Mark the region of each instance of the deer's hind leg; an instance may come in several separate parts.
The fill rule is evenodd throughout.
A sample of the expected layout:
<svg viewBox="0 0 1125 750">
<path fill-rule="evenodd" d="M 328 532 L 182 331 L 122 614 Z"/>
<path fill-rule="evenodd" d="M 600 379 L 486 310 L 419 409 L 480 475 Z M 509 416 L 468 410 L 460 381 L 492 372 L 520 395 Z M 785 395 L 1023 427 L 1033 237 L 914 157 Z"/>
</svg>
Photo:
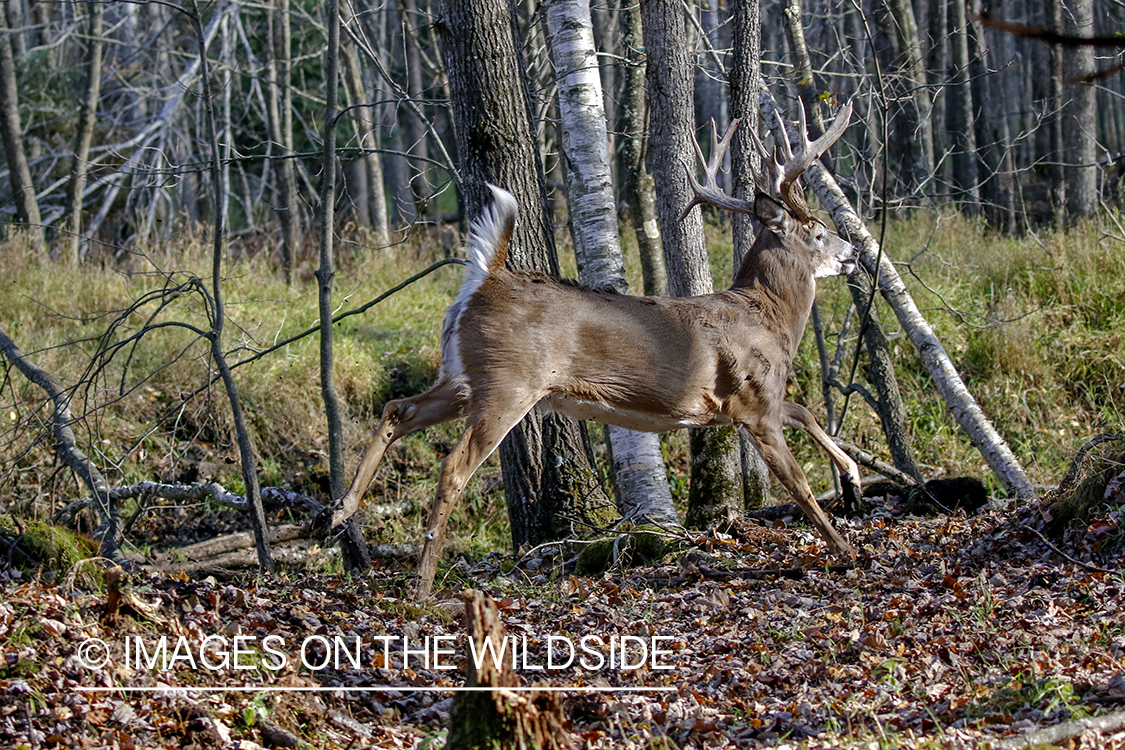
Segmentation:
<svg viewBox="0 0 1125 750">
<path fill-rule="evenodd" d="M 804 406 L 791 402 L 784 402 L 783 407 L 783 416 L 785 425 L 802 429 L 827 453 L 840 472 L 844 507 L 857 507 L 861 497 L 861 485 L 858 467 L 852 458 L 845 453 L 818 424 L 813 416 Z"/>
<path fill-rule="evenodd" d="M 442 550 L 446 526 L 453 507 L 474 472 L 496 448 L 504 438 L 537 403 L 540 396 L 506 394 L 503 398 L 488 399 L 476 404 L 467 419 L 467 429 L 443 463 L 437 493 L 428 519 L 421 559 L 416 578 L 415 597 L 420 600 L 428 596 L 431 590 Z"/>
<path fill-rule="evenodd" d="M 409 398 L 389 401 L 385 406 L 374 437 L 358 467 L 351 485 L 343 497 L 338 500 L 332 510 L 331 527 L 336 528 L 355 513 L 373 478 L 374 474 L 388 447 L 400 438 L 431 426 L 458 418 L 465 403 L 462 389 L 452 381 L 445 380 L 438 383 L 426 393 Z"/>
</svg>

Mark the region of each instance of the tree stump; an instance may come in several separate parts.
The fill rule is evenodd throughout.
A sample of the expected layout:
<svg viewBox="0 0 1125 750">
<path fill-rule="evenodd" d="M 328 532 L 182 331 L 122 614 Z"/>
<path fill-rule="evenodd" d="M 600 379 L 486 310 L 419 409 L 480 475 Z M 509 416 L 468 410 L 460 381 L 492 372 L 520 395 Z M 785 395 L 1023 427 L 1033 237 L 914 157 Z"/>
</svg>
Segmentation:
<svg viewBox="0 0 1125 750">
<path fill-rule="evenodd" d="M 513 668 L 510 645 L 502 653 L 500 647 L 506 637 L 493 599 L 478 592 L 466 590 L 463 596 L 466 603 L 466 624 L 469 637 L 476 645 L 476 653 L 482 656 L 479 670 L 470 652 L 466 665 L 466 687 L 494 689 L 460 692 L 455 695 L 451 709 L 447 750 L 571 750 L 574 746 L 565 727 L 565 719 L 558 694 L 544 691 L 514 691 L 520 682 Z M 491 641 L 494 651 L 487 650 L 486 641 Z M 498 664 L 494 654 L 501 656 Z"/>
</svg>

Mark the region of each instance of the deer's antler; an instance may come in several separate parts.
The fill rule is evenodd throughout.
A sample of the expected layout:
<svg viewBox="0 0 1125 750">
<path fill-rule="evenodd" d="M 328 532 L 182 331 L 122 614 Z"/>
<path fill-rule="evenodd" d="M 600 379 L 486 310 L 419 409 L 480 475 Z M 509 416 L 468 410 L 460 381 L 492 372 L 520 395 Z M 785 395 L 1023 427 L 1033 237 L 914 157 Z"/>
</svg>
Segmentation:
<svg viewBox="0 0 1125 750">
<path fill-rule="evenodd" d="M 806 114 L 799 101 L 799 150 L 794 155 L 784 123 L 780 124 L 787 137 L 776 147 L 784 159 L 784 164 L 779 163 L 777 157 L 768 151 L 754 132 L 748 133 L 761 159 L 761 170 L 755 177 L 757 191 L 779 197 L 801 221 L 809 221 L 813 216 L 804 198 L 799 182 L 800 175 L 837 140 L 848 126 L 852 112 L 851 101 L 844 105 L 826 132 L 812 142 L 808 140 Z M 700 184 L 693 169 L 686 164 L 689 180 L 694 196 L 681 215 L 681 221 L 695 205 L 707 204 L 738 213 L 753 213 L 753 202 L 731 196 L 719 187 L 717 178 L 734 133 L 741 120 L 735 119 L 720 141 L 717 137 L 716 125 L 712 120 L 710 159 L 705 159 L 698 142 L 693 140 L 695 151 L 704 172 L 704 184 Z"/>
<path fill-rule="evenodd" d="M 705 177 L 705 184 L 701 185 L 696 178 L 694 170 L 686 164 L 689 181 L 694 195 L 692 200 L 681 214 L 680 221 L 697 205 L 712 205 L 738 213 L 753 213 L 753 202 L 733 197 L 720 188 L 717 182 L 717 176 L 720 171 L 734 133 L 741 121 L 735 118 L 720 141 L 717 137 L 717 126 L 713 120 L 710 153 L 710 162 L 705 158 L 697 141 L 692 141 L 697 157 L 702 165 Z"/>
<path fill-rule="evenodd" d="M 782 118 L 780 127 L 786 135 L 777 146 L 785 159 L 783 171 L 778 186 L 780 198 L 803 220 L 811 219 L 812 215 L 805 200 L 799 182 L 800 177 L 806 169 L 840 138 L 849 123 L 853 105 L 850 101 L 843 106 L 832 123 L 821 136 L 811 143 L 808 139 L 806 113 L 802 102 L 798 99 L 799 125 L 798 135 L 800 146 L 799 151 L 793 155 L 789 134 Z"/>
</svg>

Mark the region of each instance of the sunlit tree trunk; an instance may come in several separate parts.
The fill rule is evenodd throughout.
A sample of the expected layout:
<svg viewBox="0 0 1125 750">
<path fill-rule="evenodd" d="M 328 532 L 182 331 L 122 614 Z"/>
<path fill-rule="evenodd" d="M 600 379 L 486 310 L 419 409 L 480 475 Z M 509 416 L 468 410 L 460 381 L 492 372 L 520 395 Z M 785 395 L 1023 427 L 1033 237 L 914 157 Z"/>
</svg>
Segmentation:
<svg viewBox="0 0 1125 750">
<path fill-rule="evenodd" d="M 87 6 L 90 14 L 88 31 L 90 38 L 90 46 L 85 95 L 79 119 L 71 173 L 71 180 L 68 189 L 68 233 L 63 239 L 62 245 L 65 249 L 65 257 L 71 268 L 79 264 L 81 241 L 83 195 L 85 189 L 88 158 L 96 119 L 102 71 L 102 31 L 105 6 L 100 2 L 88 2 Z"/>
<path fill-rule="evenodd" d="M 1096 137 L 1097 109 L 1096 90 L 1092 84 L 1081 83 L 1080 79 L 1094 71 L 1094 50 L 1088 46 L 1077 46 L 1063 50 L 1064 84 L 1063 124 L 1066 195 L 1067 220 L 1072 221 L 1093 213 L 1097 205 L 1097 142 Z M 1064 33 L 1087 37 L 1093 35 L 1093 0 L 1063 0 Z"/>
<path fill-rule="evenodd" d="M 45 251 L 45 245 L 38 202 L 23 141 L 23 132 L 19 109 L 19 98 L 12 38 L 12 34 L 4 12 L 0 9 L 0 135 L 4 144 L 17 220 L 27 228 L 36 250 Z"/>
<path fill-rule="evenodd" d="M 605 116 L 591 20 L 589 0 L 553 0 L 546 8 L 552 55 L 559 84 L 559 103 L 566 168 L 567 202 L 580 280 L 587 285 L 610 287 L 621 293 L 628 292 L 618 230 Z M 622 515 L 667 524 L 678 524 L 666 475 L 659 435 L 609 426 L 608 433 L 612 456 L 612 469 Z"/>
</svg>

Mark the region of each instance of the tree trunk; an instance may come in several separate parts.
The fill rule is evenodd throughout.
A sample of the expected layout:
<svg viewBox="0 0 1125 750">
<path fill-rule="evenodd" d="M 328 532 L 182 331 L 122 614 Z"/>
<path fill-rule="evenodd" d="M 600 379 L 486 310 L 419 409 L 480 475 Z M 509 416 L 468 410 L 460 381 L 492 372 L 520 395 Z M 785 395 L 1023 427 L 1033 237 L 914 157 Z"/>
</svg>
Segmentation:
<svg viewBox="0 0 1125 750">
<path fill-rule="evenodd" d="M 628 292 L 619 237 L 600 77 L 598 71 L 589 0 L 552 0 L 547 7 L 547 21 L 557 81 L 564 157 L 566 165 L 567 202 L 580 280 L 586 285 L 610 287 L 623 294 Z M 608 426 L 613 472 L 622 516 L 677 526 L 678 520 L 669 487 L 658 435 Z"/>
<path fill-rule="evenodd" d="M 496 605 L 489 596 L 471 590 L 464 595 L 466 631 L 471 644 L 466 664 L 465 687 L 495 689 L 462 691 L 455 694 L 450 709 L 450 724 L 446 745 L 447 750 L 571 750 L 574 746 L 566 727 L 566 718 L 559 695 L 546 692 L 519 692 L 503 689 L 518 686 L 519 678 L 515 671 L 515 641 L 507 637 Z"/>
<path fill-rule="evenodd" d="M 974 111 L 977 115 L 974 119 L 981 203 L 984 213 L 992 224 L 1003 227 L 1011 226 L 1013 213 L 1012 197 L 1007 188 L 1008 177 L 1002 174 L 1007 141 L 1004 136 L 1003 112 L 995 105 L 999 98 L 994 79 L 995 75 L 990 72 L 990 53 L 985 36 L 985 32 L 979 21 L 971 20 L 980 18 L 981 6 L 980 0 L 968 0 L 969 5 L 970 31 L 969 40 L 971 85 Z"/>
<path fill-rule="evenodd" d="M 1077 82 L 1081 78 L 1094 72 L 1094 52 L 1091 46 L 1067 47 L 1062 54 L 1065 74 L 1063 121 L 1066 197 L 1067 217 L 1070 223 L 1090 214 L 1097 208 L 1096 91 L 1092 84 Z M 1064 0 L 1064 32 L 1072 35 L 1088 37 L 1093 35 L 1093 0 Z"/>
<path fill-rule="evenodd" d="M 871 279 L 861 272 L 849 277 L 848 284 L 856 309 L 862 314 L 867 310 L 867 321 L 861 320 L 860 334 L 864 339 L 869 361 L 866 379 L 875 389 L 877 402 L 875 410 L 880 420 L 894 466 L 900 471 L 912 477 L 919 483 L 923 481 L 913 450 L 905 409 L 898 386 L 889 344 L 872 298 Z"/>
<path fill-rule="evenodd" d="M 358 143 L 364 151 L 359 161 L 366 172 L 368 192 L 367 201 L 364 211 L 368 216 L 375 241 L 381 245 L 389 245 L 389 230 L 383 183 L 382 159 L 379 153 L 376 132 L 378 124 L 375 107 L 354 109 L 353 115 Z M 358 53 L 353 43 L 345 47 L 345 63 L 347 67 L 345 77 L 350 97 L 355 105 L 364 102 L 366 94 Z"/>
<path fill-rule="evenodd" d="M 643 45 L 640 10 L 637 4 L 625 0 L 620 10 L 622 22 L 622 46 L 627 57 L 624 63 L 624 99 L 622 104 L 618 155 L 620 159 L 619 172 L 622 201 L 628 206 L 629 217 L 635 232 L 642 272 L 643 291 L 645 295 L 667 295 L 668 286 L 658 222 L 655 209 L 655 189 L 652 175 L 645 163 L 647 148 L 647 107 L 645 87 L 646 67 Z"/>
<path fill-rule="evenodd" d="M 77 267 L 80 259 L 83 198 L 86 182 L 88 157 L 96 119 L 102 70 L 102 53 L 103 49 L 102 32 L 104 13 L 104 5 L 100 2 L 88 2 L 90 16 L 89 23 L 90 48 L 87 75 L 86 94 L 80 114 L 67 199 L 69 233 L 64 237 L 65 257 L 71 268 Z"/>
<path fill-rule="evenodd" d="M 1049 180 L 1052 185 L 1052 211 L 1055 225 L 1060 228 L 1065 225 L 1067 198 L 1064 162 L 1064 122 L 1065 81 L 1064 64 L 1064 48 L 1060 45 L 1051 45 L 1049 49 L 1050 108 L 1048 124 L 1050 142 L 1049 171 Z M 1063 13 L 1062 0 L 1049 0 L 1047 7 L 1048 19 L 1051 28 L 1059 31 L 1063 30 Z"/>
<path fill-rule="evenodd" d="M 24 147 L 22 127 L 19 111 L 18 87 L 12 41 L 13 33 L 9 28 L 4 12 L 0 11 L 0 136 L 3 140 L 8 166 L 13 198 L 18 222 L 26 226 L 35 249 L 42 252 L 46 249 L 37 197 Z"/>
<path fill-rule="evenodd" d="M 703 232 L 701 212 L 692 211 L 681 222 L 680 215 L 692 198 L 685 169 L 695 165 L 692 63 L 682 4 L 672 0 L 643 0 L 640 4 L 643 24 L 644 45 L 648 55 L 647 84 L 652 111 L 660 114 L 650 122 L 650 142 L 653 173 L 657 188 L 656 211 L 662 237 L 670 292 L 674 297 L 707 294 L 713 290 Z M 701 526 L 725 520 L 739 514 L 744 502 L 741 474 L 741 454 L 737 432 L 732 428 L 707 428 L 691 430 L 692 471 L 687 524 Z"/>
<path fill-rule="evenodd" d="M 913 453 L 901 395 L 898 388 L 888 343 L 869 292 L 870 285 L 854 274 L 849 280 L 849 286 L 856 309 L 867 313 L 859 331 L 866 343 L 869 358 L 868 381 L 875 386 L 878 397 L 876 409 L 896 467 L 920 480 L 920 475 Z M 795 52 L 794 67 L 803 71 L 807 78 L 806 95 L 818 89 L 809 61 L 798 5 L 797 12 L 787 12 L 785 22 L 791 50 Z M 814 98 L 805 103 L 806 113 L 813 112 L 808 118 L 808 135 L 815 140 L 824 134 L 824 121 L 820 114 L 819 102 Z M 804 59 L 800 59 L 799 50 L 804 50 Z"/>
<path fill-rule="evenodd" d="M 1036 498 L 1036 493 L 1019 463 L 1004 440 L 996 431 L 962 381 L 951 359 L 912 299 L 894 265 L 884 253 L 880 254 L 878 243 L 848 203 L 835 180 L 818 162 L 814 162 L 803 175 L 832 217 L 835 224 L 860 251 L 860 260 L 870 275 L 878 279 L 878 288 L 921 356 L 924 365 L 933 378 L 935 386 L 953 415 L 995 474 L 1006 491 L 1015 498 L 1026 500 Z M 772 129 L 779 114 L 769 93 L 762 93 L 763 115 L 768 111 Z"/>
<path fill-rule="evenodd" d="M 276 123 L 277 131 L 273 138 L 279 147 L 281 159 L 278 171 L 278 187 L 275 199 L 282 229 L 281 264 L 287 283 L 291 282 L 292 268 L 296 251 L 300 243 L 300 220 L 297 203 L 298 193 L 296 166 L 294 162 L 293 110 L 291 74 L 291 41 L 289 0 L 273 0 L 270 5 L 268 33 L 272 36 L 268 52 L 271 62 L 271 72 L 276 70 L 276 78 L 269 87 L 274 98 L 278 100 L 279 111 Z"/>
<path fill-rule="evenodd" d="M 260 568 L 263 572 L 272 573 L 274 568 L 269 545 L 253 446 L 246 424 L 235 382 L 222 348 L 222 339 L 225 320 L 225 309 L 222 292 L 222 275 L 221 268 L 225 237 L 224 188 L 206 51 L 208 36 L 202 26 L 197 0 L 189 0 L 189 16 L 198 46 L 199 68 L 206 133 L 209 148 L 214 214 L 214 235 L 212 257 L 211 327 L 209 338 L 212 356 L 218 369 L 229 401 L 240 454 L 241 466 L 256 544 Z"/>
<path fill-rule="evenodd" d="M 432 189 L 429 181 L 428 148 L 428 123 L 421 119 L 421 109 L 411 108 L 405 120 L 410 153 L 417 158 L 409 160 L 412 175 L 410 183 L 415 203 L 417 216 L 422 217 L 428 215 Z M 423 65 L 418 43 L 423 25 L 415 0 L 402 0 L 402 14 L 407 91 L 412 100 L 420 102 L 424 97 L 423 74 Z"/>
<path fill-rule="evenodd" d="M 442 55 L 448 77 L 460 162 L 460 187 L 467 216 L 479 216 L 485 206 L 488 182 L 504 187 L 516 197 L 520 212 L 506 261 L 512 268 L 532 268 L 557 275 L 558 269 L 542 165 L 536 146 L 525 67 L 517 51 L 510 8 L 504 0 L 444 0 L 438 4 L 436 26 L 442 38 Z M 566 530 L 556 527 L 566 510 L 580 503 L 597 501 L 597 493 L 591 491 L 594 475 L 584 430 L 579 423 L 556 414 L 543 416 L 533 411 L 501 442 L 500 455 L 515 547 L 557 539 Z"/>
<path fill-rule="evenodd" d="M 728 71 L 730 116 L 741 120 L 730 149 L 732 192 L 736 197 L 752 200 L 756 189 L 754 176 L 760 168 L 760 158 L 749 134 L 759 132 L 758 96 L 762 85 L 761 68 L 761 0 L 746 0 L 735 5 L 732 10 L 732 51 Z M 771 475 L 756 443 L 746 432 L 739 431 L 744 508 L 759 509 L 769 503 Z M 733 271 L 736 275 L 746 253 L 753 244 L 757 230 L 750 215 L 736 213 L 731 216 L 734 251 Z"/>
</svg>

